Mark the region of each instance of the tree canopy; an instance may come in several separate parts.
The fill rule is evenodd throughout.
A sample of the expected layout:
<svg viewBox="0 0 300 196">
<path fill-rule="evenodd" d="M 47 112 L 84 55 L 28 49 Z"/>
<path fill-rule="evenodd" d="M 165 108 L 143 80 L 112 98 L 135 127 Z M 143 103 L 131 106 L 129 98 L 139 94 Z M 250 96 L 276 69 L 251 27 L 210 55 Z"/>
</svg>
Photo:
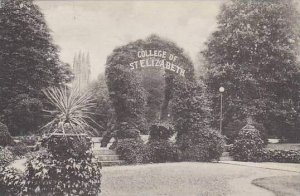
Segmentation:
<svg viewBox="0 0 300 196">
<path fill-rule="evenodd" d="M 216 126 L 220 112 L 220 94 L 218 90 L 220 86 L 225 87 L 224 98 L 224 126 L 235 119 L 244 119 L 248 116 L 253 116 L 256 121 L 263 122 L 271 134 L 288 136 L 292 132 L 299 134 L 299 130 L 295 130 L 295 124 L 299 116 L 299 92 L 300 86 L 298 52 L 299 52 L 300 28 L 300 17 L 295 1 L 289 0 L 270 0 L 266 1 L 254 0 L 245 1 L 241 0 L 231 0 L 223 5 L 220 13 L 218 17 L 218 28 L 212 35 L 206 44 L 207 48 L 202 52 L 205 58 L 207 71 L 205 80 L 212 98 L 215 121 L 214 125 Z"/>
<path fill-rule="evenodd" d="M 0 112 L 2 115 L 2 120 L 6 123 L 13 134 L 23 133 L 35 130 L 40 123 L 41 111 L 43 103 L 43 98 L 41 89 L 51 86 L 55 86 L 63 84 L 71 80 L 71 73 L 68 66 L 59 59 L 58 48 L 53 42 L 51 35 L 44 18 L 38 7 L 34 4 L 32 0 L 10 0 L 8 1 L 2 1 L 2 5 L 0 9 L 0 100 Z M 22 115 L 23 119 L 16 118 L 17 115 Z"/>
</svg>

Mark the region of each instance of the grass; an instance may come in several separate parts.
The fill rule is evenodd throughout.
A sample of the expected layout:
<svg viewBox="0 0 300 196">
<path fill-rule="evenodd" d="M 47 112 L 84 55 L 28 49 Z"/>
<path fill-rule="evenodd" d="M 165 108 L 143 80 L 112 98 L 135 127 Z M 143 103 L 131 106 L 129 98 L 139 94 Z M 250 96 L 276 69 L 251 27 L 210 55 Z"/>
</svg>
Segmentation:
<svg viewBox="0 0 300 196">
<path fill-rule="evenodd" d="M 277 150 L 300 150 L 300 143 L 283 143 L 281 144 L 269 144 L 268 143 L 267 148 Z"/>
<path fill-rule="evenodd" d="M 274 192 L 276 196 L 299 196 L 300 194 L 300 177 L 299 175 L 297 176 L 277 176 L 264 178 L 260 178 L 253 181 L 252 183 L 258 186 Z"/>
<path fill-rule="evenodd" d="M 270 170 L 259 168 L 216 163 L 204 163 L 182 162 L 180 163 L 152 164 L 133 166 L 126 166 L 104 167 L 102 170 L 102 183 L 101 187 L 102 191 L 101 196 L 186 196 L 223 196 L 228 195 L 232 196 L 259 195 L 268 195 L 269 191 L 253 185 L 251 181 L 255 179 L 270 176 L 289 175 L 289 172 Z"/>
</svg>

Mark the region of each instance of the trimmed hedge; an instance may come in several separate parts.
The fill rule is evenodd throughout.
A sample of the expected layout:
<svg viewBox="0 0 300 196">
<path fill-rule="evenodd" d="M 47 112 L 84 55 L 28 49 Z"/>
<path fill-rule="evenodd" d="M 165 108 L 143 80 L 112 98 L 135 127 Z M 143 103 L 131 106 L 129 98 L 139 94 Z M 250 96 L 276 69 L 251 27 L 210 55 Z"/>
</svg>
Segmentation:
<svg viewBox="0 0 300 196">
<path fill-rule="evenodd" d="M 160 139 L 162 140 L 152 141 L 150 140 L 148 144 L 147 142 L 147 153 L 144 154 L 148 155 L 147 160 L 147 162 L 159 163 L 170 162 L 174 162 L 178 161 L 178 158 L 177 147 L 172 143 L 167 140 L 166 140 Z"/>
<path fill-rule="evenodd" d="M 224 138 L 218 131 L 210 129 L 207 129 L 203 130 L 196 131 L 192 134 L 182 135 L 177 138 L 177 143 L 178 147 L 181 152 L 179 156 L 180 160 L 185 161 L 206 161 L 219 160 L 224 150 L 225 141 Z"/>
<path fill-rule="evenodd" d="M 145 161 L 144 157 L 147 157 L 147 152 L 146 147 L 142 140 L 140 139 L 134 139 L 130 138 L 132 139 L 119 139 L 116 145 L 116 152 L 119 156 L 120 154 L 120 159 L 124 160 L 127 164 L 133 164 L 142 163 Z"/>
<path fill-rule="evenodd" d="M 300 163 L 300 151 L 290 150 L 278 150 L 268 149 L 264 149 L 262 155 L 261 153 L 261 158 L 263 161 L 272 162 L 289 163 Z"/>
</svg>

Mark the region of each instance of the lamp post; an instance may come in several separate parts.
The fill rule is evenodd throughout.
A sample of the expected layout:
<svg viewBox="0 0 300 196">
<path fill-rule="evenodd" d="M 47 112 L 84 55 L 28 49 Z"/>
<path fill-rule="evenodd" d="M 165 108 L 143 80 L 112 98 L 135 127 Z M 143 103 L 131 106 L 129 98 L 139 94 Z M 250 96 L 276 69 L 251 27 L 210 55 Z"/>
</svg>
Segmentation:
<svg viewBox="0 0 300 196">
<path fill-rule="evenodd" d="M 223 117 L 222 113 L 223 107 L 223 102 L 222 104 L 223 100 L 222 99 L 223 93 L 225 90 L 225 88 L 224 87 L 220 87 L 219 89 L 220 95 L 220 104 L 221 102 L 220 107 L 220 133 L 222 133 L 222 123 Z"/>
</svg>

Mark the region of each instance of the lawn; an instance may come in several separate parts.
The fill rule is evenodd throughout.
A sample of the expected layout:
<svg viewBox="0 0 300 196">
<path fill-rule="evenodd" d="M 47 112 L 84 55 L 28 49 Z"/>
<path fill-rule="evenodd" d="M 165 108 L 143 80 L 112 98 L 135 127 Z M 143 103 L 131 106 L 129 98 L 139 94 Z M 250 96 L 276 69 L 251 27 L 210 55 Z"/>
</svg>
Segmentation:
<svg viewBox="0 0 300 196">
<path fill-rule="evenodd" d="M 280 143 L 276 144 L 269 144 L 268 143 L 267 148 L 277 150 L 299 150 L 300 152 L 300 143 Z"/>
<path fill-rule="evenodd" d="M 276 195 L 277 196 L 299 196 L 300 194 L 300 177 L 299 175 L 297 176 L 279 176 L 263 178 L 257 179 L 253 181 L 253 184 L 267 189 L 273 191 Z"/>
<path fill-rule="evenodd" d="M 228 195 L 232 196 L 273 195 L 273 193 L 252 184 L 251 183 L 254 179 L 273 176 L 285 176 L 295 174 L 290 172 L 242 166 L 217 163 L 188 163 L 185 162 L 181 163 L 151 164 L 148 165 L 130 166 L 105 167 L 102 171 L 102 192 L 101 196 L 187 196 L 219 196 Z"/>
</svg>

